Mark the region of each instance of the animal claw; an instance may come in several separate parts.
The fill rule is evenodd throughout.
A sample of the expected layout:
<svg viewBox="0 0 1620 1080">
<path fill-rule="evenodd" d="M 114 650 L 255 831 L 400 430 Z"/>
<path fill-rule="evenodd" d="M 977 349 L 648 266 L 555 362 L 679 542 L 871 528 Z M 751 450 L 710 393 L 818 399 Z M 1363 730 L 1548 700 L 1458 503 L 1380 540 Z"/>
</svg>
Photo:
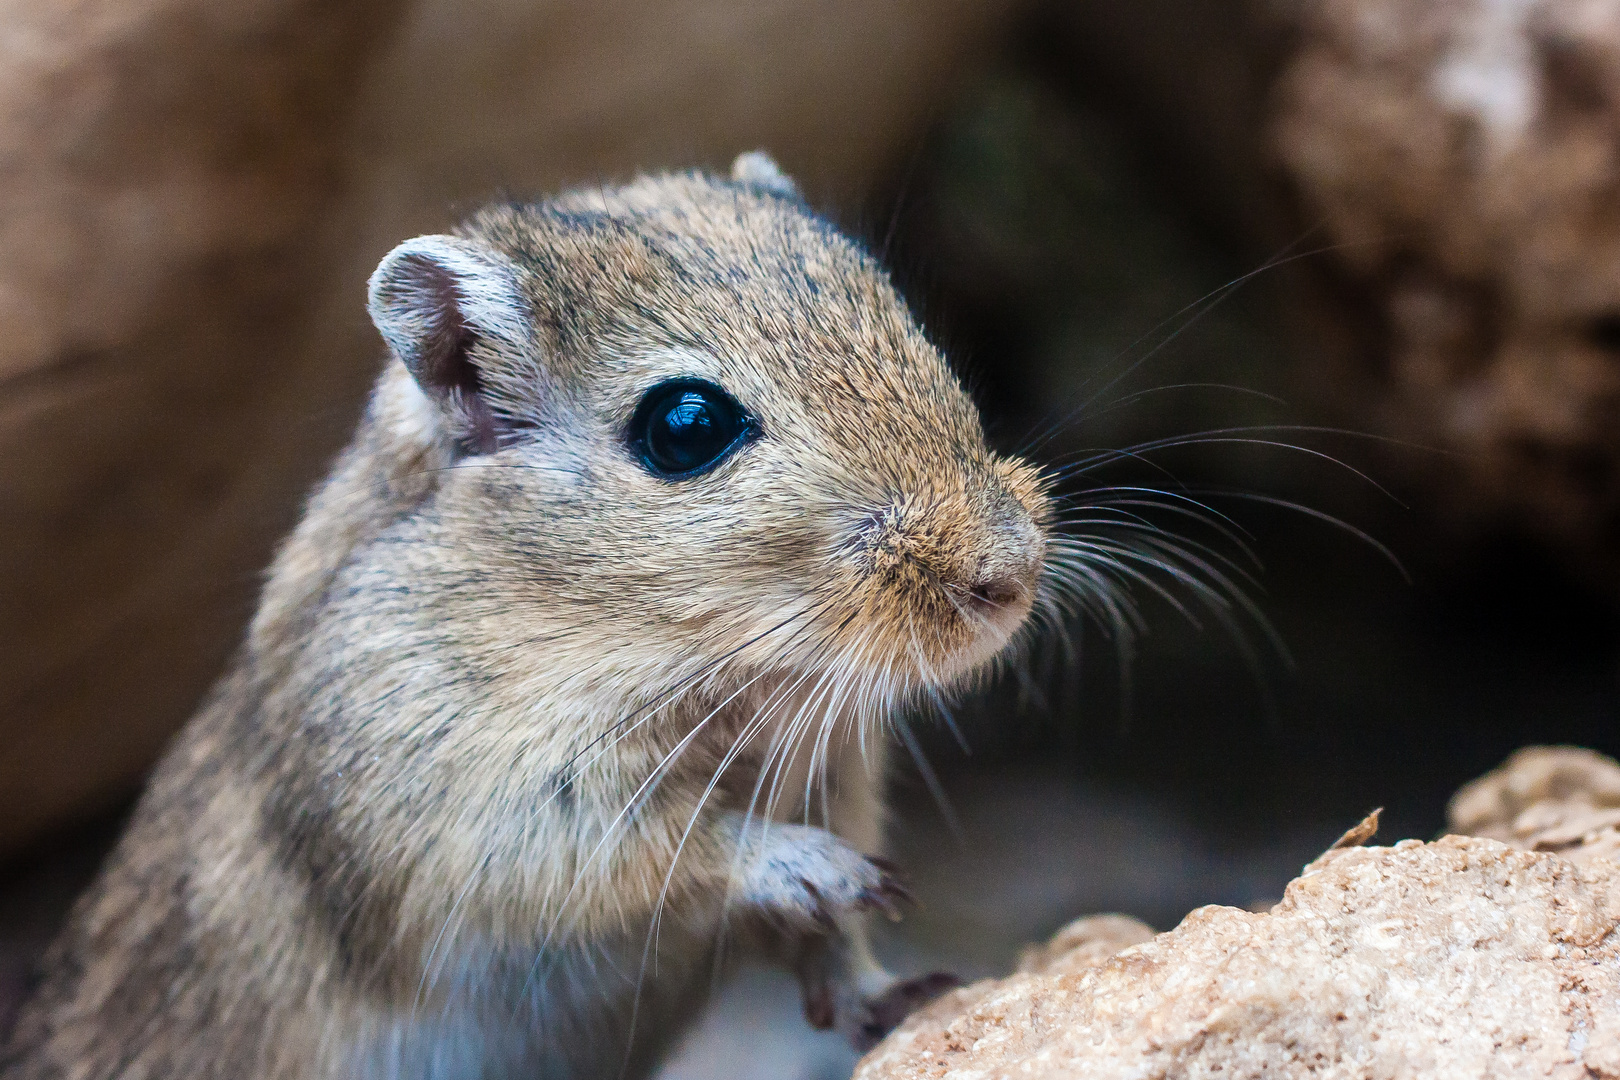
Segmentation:
<svg viewBox="0 0 1620 1080">
<path fill-rule="evenodd" d="M 871 1049 L 917 1009 L 962 984 L 958 977 L 948 972 L 933 972 L 914 978 L 896 982 L 881 993 L 863 1002 L 867 1015 L 851 1038 L 855 1049 L 863 1053 Z"/>
<path fill-rule="evenodd" d="M 837 1018 L 836 1004 L 831 986 L 824 981 L 813 985 L 805 985 L 803 997 L 803 1009 L 807 1023 L 815 1030 L 828 1030 L 835 1026 Z"/>
<path fill-rule="evenodd" d="M 809 899 L 809 915 L 822 930 L 830 934 L 837 930 L 837 921 L 825 896 L 811 880 L 801 878 L 800 882 Z"/>
<path fill-rule="evenodd" d="M 875 855 L 865 855 L 866 860 L 888 875 L 899 876 L 903 873 L 900 865 L 893 860 L 886 857 Z"/>
<path fill-rule="evenodd" d="M 869 861 L 883 872 L 878 883 L 861 894 L 862 906 L 879 909 L 892 921 L 899 921 L 902 916 L 902 906 L 916 906 L 916 897 L 899 876 L 898 868 L 891 862 L 869 857 Z"/>
</svg>

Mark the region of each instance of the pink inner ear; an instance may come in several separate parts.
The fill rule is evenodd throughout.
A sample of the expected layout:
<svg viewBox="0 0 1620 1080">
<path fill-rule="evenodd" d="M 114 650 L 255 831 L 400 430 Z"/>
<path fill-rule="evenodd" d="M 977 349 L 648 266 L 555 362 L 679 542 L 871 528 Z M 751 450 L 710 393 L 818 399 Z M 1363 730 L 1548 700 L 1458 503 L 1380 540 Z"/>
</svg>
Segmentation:
<svg viewBox="0 0 1620 1080">
<path fill-rule="evenodd" d="M 457 442 L 470 454 L 494 453 L 499 447 L 499 425 L 483 391 L 483 381 L 468 352 L 478 336 L 463 315 L 455 273 L 425 254 L 413 253 L 402 257 L 394 290 L 397 300 L 410 308 L 418 335 L 411 349 L 401 351 L 401 358 L 422 389 L 460 420 Z"/>
</svg>

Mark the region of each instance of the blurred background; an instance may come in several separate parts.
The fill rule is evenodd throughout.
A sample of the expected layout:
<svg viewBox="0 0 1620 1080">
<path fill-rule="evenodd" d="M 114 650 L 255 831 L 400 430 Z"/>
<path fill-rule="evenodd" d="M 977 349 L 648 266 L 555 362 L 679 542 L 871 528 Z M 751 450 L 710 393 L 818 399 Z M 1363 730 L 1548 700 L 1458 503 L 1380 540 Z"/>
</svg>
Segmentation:
<svg viewBox="0 0 1620 1080">
<path fill-rule="evenodd" d="M 894 779 L 894 850 L 916 881 L 923 907 L 884 943 L 897 966 L 990 973 L 1074 915 L 1114 909 L 1167 929 L 1197 904 L 1261 904 L 1367 809 L 1386 806 L 1383 840 L 1436 834 L 1454 788 L 1528 742 L 1620 748 L 1620 0 L 889 0 L 609 0 L 52 0 L 0 4 L 0 914 L 0 1027 L 35 956 L 97 864 L 147 769 L 235 647 L 268 555 L 353 423 L 382 355 L 363 308 L 365 275 L 398 239 L 441 228 L 492 194 L 533 195 L 664 167 L 724 167 L 739 150 L 767 148 L 820 209 L 878 250 L 982 403 L 995 441 L 1067 470 L 1066 491 L 1084 508 L 1134 485 L 1170 491 L 1220 511 L 1224 530 L 1161 511 L 1154 522 L 1214 548 L 1253 605 L 1220 605 L 1162 575 L 1170 600 L 1140 586 L 1132 629 L 1082 622 L 1040 641 L 1025 664 L 942 715 L 917 715 Z M 672 1076 L 837 1077 L 853 1062 L 835 1040 L 805 1032 L 786 979 L 744 969 L 670 1067 Z"/>
</svg>

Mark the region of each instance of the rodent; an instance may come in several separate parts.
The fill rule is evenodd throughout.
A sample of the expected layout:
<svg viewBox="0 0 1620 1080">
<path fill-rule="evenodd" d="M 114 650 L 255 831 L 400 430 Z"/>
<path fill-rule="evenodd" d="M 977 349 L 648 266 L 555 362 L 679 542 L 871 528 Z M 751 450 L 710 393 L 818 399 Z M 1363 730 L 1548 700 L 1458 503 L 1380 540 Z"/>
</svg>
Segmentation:
<svg viewBox="0 0 1620 1080">
<path fill-rule="evenodd" d="M 866 949 L 862 912 L 903 902 L 904 885 L 881 858 L 883 731 L 907 697 L 960 683 L 1008 646 L 1038 598 L 1051 509 L 1041 471 L 989 449 L 975 408 L 871 255 L 809 210 L 791 182 L 758 153 L 741 156 L 728 176 L 670 174 L 480 211 L 452 234 L 407 240 L 385 257 L 370 281 L 369 310 L 390 354 L 356 433 L 275 559 L 240 654 L 157 768 L 120 842 L 52 947 L 0 1060 L 3 1078 L 605 1077 L 644 1074 L 701 1000 L 723 942 L 753 934 L 799 973 L 809 1019 L 867 1045 L 948 981 L 889 977 Z"/>
</svg>

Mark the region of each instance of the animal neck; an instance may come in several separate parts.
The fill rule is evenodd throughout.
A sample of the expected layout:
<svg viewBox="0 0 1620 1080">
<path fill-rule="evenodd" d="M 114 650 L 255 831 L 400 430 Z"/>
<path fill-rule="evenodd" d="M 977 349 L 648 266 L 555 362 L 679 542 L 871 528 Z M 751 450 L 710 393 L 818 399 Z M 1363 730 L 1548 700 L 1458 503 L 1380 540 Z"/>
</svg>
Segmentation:
<svg viewBox="0 0 1620 1080">
<path fill-rule="evenodd" d="M 355 436 L 311 497 L 301 521 L 282 546 L 273 562 L 248 638 L 249 650 L 266 657 L 295 638 L 332 580 L 354 552 L 427 497 L 438 482 L 440 471 L 452 463 L 452 451 L 436 434 L 428 402 L 402 367 L 395 362 L 377 385 Z"/>
</svg>

